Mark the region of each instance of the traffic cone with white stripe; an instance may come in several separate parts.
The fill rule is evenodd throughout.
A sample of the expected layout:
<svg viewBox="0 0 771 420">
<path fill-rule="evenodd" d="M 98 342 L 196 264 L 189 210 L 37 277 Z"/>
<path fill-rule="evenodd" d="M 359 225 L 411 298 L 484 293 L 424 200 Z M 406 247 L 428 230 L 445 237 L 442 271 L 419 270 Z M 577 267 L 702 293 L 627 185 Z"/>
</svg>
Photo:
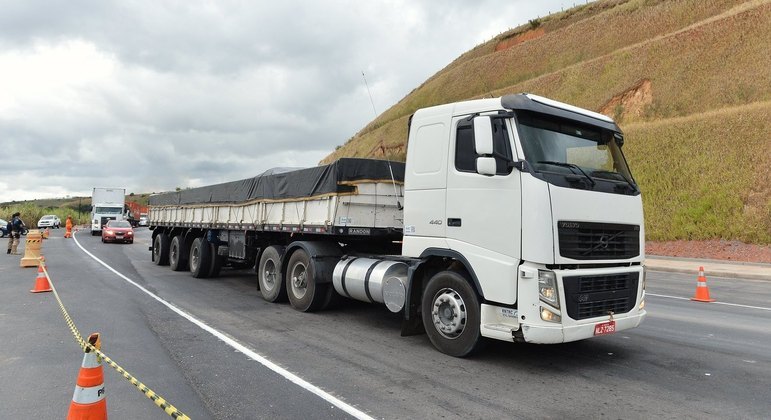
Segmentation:
<svg viewBox="0 0 771 420">
<path fill-rule="evenodd" d="M 30 290 L 30 292 L 35 293 L 47 292 L 51 292 L 52 290 L 45 272 L 43 270 L 44 260 L 41 258 L 40 264 L 37 266 L 39 267 L 35 284 L 34 289 Z"/>
<path fill-rule="evenodd" d="M 87 346 L 79 373 L 74 393 L 67 417 L 67 420 L 107 420 L 107 415 L 103 369 L 101 360 L 91 348 Z M 89 335 L 88 342 L 97 349 L 100 349 L 101 343 L 99 333 Z"/>
<path fill-rule="evenodd" d="M 694 297 L 690 299 L 694 301 L 707 302 L 713 302 L 716 300 L 710 297 L 709 290 L 706 282 L 706 278 L 704 275 L 704 268 L 699 266 L 699 275 L 697 279 L 697 286 Z"/>
</svg>

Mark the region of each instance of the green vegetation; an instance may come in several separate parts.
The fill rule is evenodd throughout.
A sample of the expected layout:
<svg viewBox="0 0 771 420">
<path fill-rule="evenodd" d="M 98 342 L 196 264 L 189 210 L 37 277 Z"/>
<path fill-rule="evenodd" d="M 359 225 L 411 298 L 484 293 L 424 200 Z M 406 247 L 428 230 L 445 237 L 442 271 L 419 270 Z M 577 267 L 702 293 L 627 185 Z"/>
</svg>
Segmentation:
<svg viewBox="0 0 771 420">
<path fill-rule="evenodd" d="M 23 221 L 29 229 L 36 229 L 38 221 L 42 216 L 52 214 L 57 215 L 61 220 L 63 229 L 67 214 L 71 216 L 75 224 L 85 224 L 89 222 L 89 212 L 84 212 L 79 216 L 77 211 L 69 208 L 61 208 L 41 207 L 31 202 L 27 202 L 22 204 L 13 205 L 6 207 L 0 207 L 0 218 L 10 221 L 11 215 L 16 212 L 20 212 Z"/>
<path fill-rule="evenodd" d="M 768 125 L 758 124 L 771 116 L 771 101 L 658 122 L 633 124 L 626 128 L 625 152 L 643 193 L 644 208 L 646 219 L 646 238 L 653 240 L 730 238 L 752 243 L 771 244 L 771 158 Z"/>
<path fill-rule="evenodd" d="M 530 92 L 609 114 L 628 132 L 626 151 L 644 195 L 648 239 L 656 240 L 725 238 L 765 244 L 771 243 L 771 188 L 763 186 L 771 180 L 771 108 L 771 41 L 765 28 L 771 27 L 771 3 L 766 1 L 714 0 L 707 2 L 700 0 L 603 0 L 533 20 L 463 54 L 361 130 L 322 162 L 348 156 L 404 159 L 408 117 L 418 108 L 455 101 L 520 92 Z"/>
</svg>

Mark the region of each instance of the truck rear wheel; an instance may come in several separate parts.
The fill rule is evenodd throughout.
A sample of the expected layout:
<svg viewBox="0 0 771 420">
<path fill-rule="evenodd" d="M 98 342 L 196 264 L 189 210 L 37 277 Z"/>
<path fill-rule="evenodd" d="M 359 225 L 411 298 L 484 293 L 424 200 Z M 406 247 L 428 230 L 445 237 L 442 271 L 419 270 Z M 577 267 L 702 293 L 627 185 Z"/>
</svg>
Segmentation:
<svg viewBox="0 0 771 420">
<path fill-rule="evenodd" d="M 286 301 L 286 291 L 280 270 L 281 262 L 281 256 L 285 248 L 278 246 L 270 246 L 262 251 L 258 267 L 258 280 L 259 288 L 264 300 L 269 302 Z"/>
<path fill-rule="evenodd" d="M 198 237 L 193 240 L 190 250 L 189 265 L 190 272 L 194 278 L 204 278 L 209 276 L 211 265 L 211 260 L 212 256 L 210 244 L 202 237 Z"/>
<path fill-rule="evenodd" d="M 172 238 L 169 249 L 169 262 L 170 268 L 174 271 L 183 271 L 188 269 L 188 264 L 189 250 L 184 250 L 184 241 L 182 235 L 177 235 Z"/>
<path fill-rule="evenodd" d="M 156 265 L 169 265 L 169 239 L 168 235 L 164 233 L 159 233 L 161 234 L 156 235 L 153 241 L 153 260 Z"/>
<path fill-rule="evenodd" d="M 480 303 L 476 292 L 465 278 L 459 273 L 452 271 L 444 271 L 436 274 L 429 280 L 422 298 L 422 319 L 427 334 L 432 344 L 440 351 L 446 354 L 457 357 L 464 357 L 469 355 L 477 349 L 482 339 L 480 331 Z"/>
<path fill-rule="evenodd" d="M 315 280 L 315 273 L 314 266 L 309 256 L 306 251 L 300 248 L 293 252 L 287 265 L 287 270 L 285 279 L 287 294 L 291 305 L 297 310 L 304 312 L 311 312 L 319 310 L 327 300 L 327 284 L 317 284 Z"/>
</svg>

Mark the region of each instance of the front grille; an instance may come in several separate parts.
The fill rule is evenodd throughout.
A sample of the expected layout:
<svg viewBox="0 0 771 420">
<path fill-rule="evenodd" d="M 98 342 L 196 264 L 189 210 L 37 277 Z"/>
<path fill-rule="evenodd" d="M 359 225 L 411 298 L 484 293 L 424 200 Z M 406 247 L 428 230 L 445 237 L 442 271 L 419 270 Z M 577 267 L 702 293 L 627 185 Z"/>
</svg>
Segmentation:
<svg viewBox="0 0 771 420">
<path fill-rule="evenodd" d="M 640 254 L 640 227 L 636 225 L 614 224 L 565 221 L 559 221 L 558 226 L 559 252 L 562 257 L 580 260 L 623 259 L 633 258 Z"/>
<path fill-rule="evenodd" d="M 565 292 L 567 312 L 571 319 L 578 320 L 607 315 L 612 312 L 614 314 L 623 314 L 632 310 L 636 302 L 639 276 L 637 272 L 591 276 L 579 276 L 563 277 L 563 285 Z"/>
</svg>

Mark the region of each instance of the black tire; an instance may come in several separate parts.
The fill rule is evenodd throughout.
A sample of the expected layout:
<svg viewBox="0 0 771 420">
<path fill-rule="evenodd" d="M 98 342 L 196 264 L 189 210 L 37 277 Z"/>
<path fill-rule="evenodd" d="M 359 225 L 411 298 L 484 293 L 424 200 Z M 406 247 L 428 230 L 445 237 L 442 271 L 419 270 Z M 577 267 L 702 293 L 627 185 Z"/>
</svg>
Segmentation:
<svg viewBox="0 0 771 420">
<path fill-rule="evenodd" d="M 91 236 L 96 236 L 101 233 L 98 231 L 91 231 Z"/>
<path fill-rule="evenodd" d="M 169 239 L 168 235 L 164 233 L 160 233 L 154 238 L 153 243 L 153 260 L 155 264 L 163 266 L 169 264 Z"/>
<path fill-rule="evenodd" d="M 211 254 L 211 261 L 209 273 L 208 277 L 215 278 L 219 276 L 221 269 L 225 263 L 225 257 L 217 255 L 217 246 L 213 244 L 210 244 Z"/>
<path fill-rule="evenodd" d="M 296 310 L 304 312 L 313 312 L 319 310 L 323 306 L 327 299 L 327 284 L 316 284 L 315 279 L 315 271 L 313 263 L 305 250 L 300 248 L 293 252 L 289 260 L 284 278 L 287 293 L 290 303 Z"/>
<path fill-rule="evenodd" d="M 169 249 L 169 264 L 172 271 L 183 271 L 188 269 L 189 249 L 185 249 L 183 237 L 180 234 L 172 238 Z"/>
<path fill-rule="evenodd" d="M 198 237 L 193 240 L 190 248 L 189 269 L 193 277 L 198 278 L 208 278 L 211 267 L 211 248 L 208 242 L 203 237 Z"/>
<path fill-rule="evenodd" d="M 105 243 L 105 241 L 104 237 L 101 237 L 101 242 L 104 243 Z"/>
<path fill-rule="evenodd" d="M 282 274 L 280 269 L 281 265 L 281 256 L 284 252 L 284 248 L 280 246 L 268 246 L 261 254 L 257 272 L 258 276 L 258 286 L 264 300 L 271 302 L 281 302 L 286 301 L 287 297 Z"/>
<path fill-rule="evenodd" d="M 464 357 L 470 355 L 479 348 L 482 339 L 480 331 L 480 303 L 476 292 L 465 277 L 455 271 L 444 271 L 436 274 L 429 281 L 424 291 L 422 299 L 422 319 L 427 334 L 434 347 L 443 353 L 456 357 Z"/>
</svg>

